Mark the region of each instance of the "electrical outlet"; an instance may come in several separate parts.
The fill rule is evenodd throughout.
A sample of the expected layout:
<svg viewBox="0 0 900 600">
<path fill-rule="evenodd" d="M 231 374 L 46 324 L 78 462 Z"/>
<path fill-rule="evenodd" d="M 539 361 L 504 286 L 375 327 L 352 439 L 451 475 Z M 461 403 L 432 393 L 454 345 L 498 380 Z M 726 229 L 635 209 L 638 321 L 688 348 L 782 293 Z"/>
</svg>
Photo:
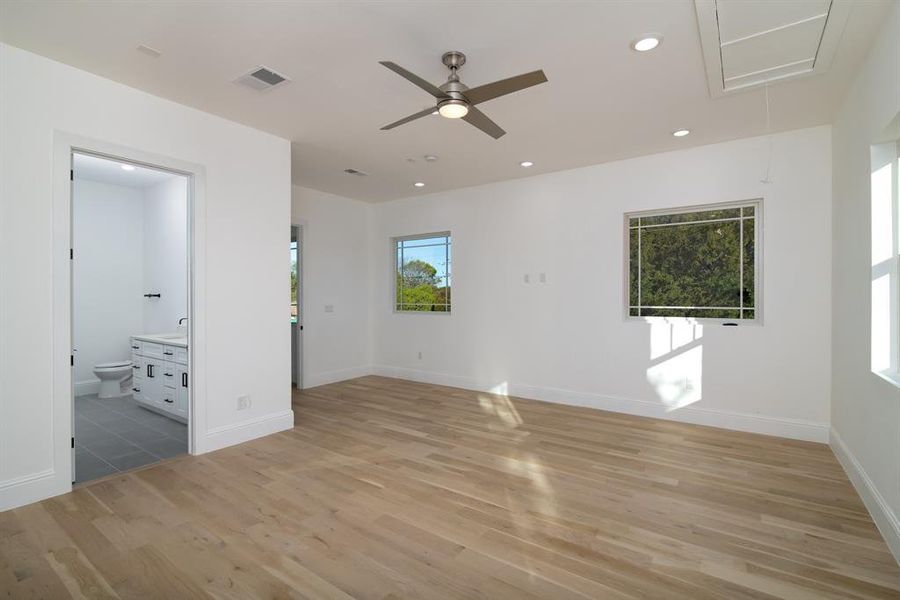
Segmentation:
<svg viewBox="0 0 900 600">
<path fill-rule="evenodd" d="M 237 409 L 242 410 L 249 409 L 251 405 L 251 399 L 249 395 L 244 395 L 237 398 Z"/>
</svg>

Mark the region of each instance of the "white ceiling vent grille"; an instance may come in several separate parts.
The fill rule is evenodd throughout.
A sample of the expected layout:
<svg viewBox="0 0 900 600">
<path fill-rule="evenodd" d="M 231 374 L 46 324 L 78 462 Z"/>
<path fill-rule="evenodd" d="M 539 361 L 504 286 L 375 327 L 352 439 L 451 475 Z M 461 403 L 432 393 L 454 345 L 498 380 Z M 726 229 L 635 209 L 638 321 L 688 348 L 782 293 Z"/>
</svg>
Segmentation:
<svg viewBox="0 0 900 600">
<path fill-rule="evenodd" d="M 772 83 L 823 72 L 829 67 L 851 8 L 849 0 L 780 0 L 776 2 L 737 0 L 695 0 L 695 4 L 710 93 L 714 97 L 750 89 Z"/>
<path fill-rule="evenodd" d="M 249 72 L 241 76 L 234 81 L 237 83 L 246 86 L 258 91 L 264 91 L 289 81 L 289 78 L 265 66 L 257 66 Z"/>
</svg>

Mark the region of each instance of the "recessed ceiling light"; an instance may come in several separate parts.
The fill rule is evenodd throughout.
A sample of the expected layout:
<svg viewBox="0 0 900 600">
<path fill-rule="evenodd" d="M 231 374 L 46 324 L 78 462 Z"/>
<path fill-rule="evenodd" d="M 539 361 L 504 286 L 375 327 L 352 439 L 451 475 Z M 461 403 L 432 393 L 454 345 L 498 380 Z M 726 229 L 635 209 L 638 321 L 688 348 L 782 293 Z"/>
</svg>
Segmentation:
<svg viewBox="0 0 900 600">
<path fill-rule="evenodd" d="M 655 49 L 662 41 L 662 36 L 655 34 L 647 34 L 631 42 L 632 49 L 638 52 L 644 52 Z"/>
<path fill-rule="evenodd" d="M 680 129 L 675 131 L 671 134 L 675 137 L 682 137 L 687 136 L 690 132 L 690 130 L 686 129 Z"/>
<path fill-rule="evenodd" d="M 530 167 L 534 165 L 535 164 L 531 161 L 524 161 L 520 162 L 520 164 L 521 167 Z"/>
<path fill-rule="evenodd" d="M 126 171 L 131 171 L 135 170 L 135 166 L 128 164 L 123 164 L 122 163 L 121 168 Z"/>
<path fill-rule="evenodd" d="M 415 182 L 414 185 L 415 187 L 419 187 L 420 188 L 425 186 L 425 183 L 421 182 Z"/>
</svg>

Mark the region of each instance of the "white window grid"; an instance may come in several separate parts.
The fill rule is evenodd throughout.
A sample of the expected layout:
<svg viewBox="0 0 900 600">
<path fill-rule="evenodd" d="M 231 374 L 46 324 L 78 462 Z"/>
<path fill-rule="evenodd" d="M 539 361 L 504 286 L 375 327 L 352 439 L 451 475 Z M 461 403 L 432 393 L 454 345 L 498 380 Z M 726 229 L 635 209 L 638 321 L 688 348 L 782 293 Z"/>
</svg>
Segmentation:
<svg viewBox="0 0 900 600">
<path fill-rule="evenodd" d="M 451 290 L 451 258 L 450 249 L 452 245 L 451 232 L 443 232 L 396 237 L 392 239 L 392 251 L 394 255 L 394 264 L 392 294 L 393 292 L 392 303 L 395 312 L 406 313 L 421 313 L 450 314 L 452 307 L 452 295 L 447 296 L 448 301 L 444 303 L 420 304 L 397 302 L 397 274 L 402 275 L 402 267 L 405 263 L 405 243 L 420 240 L 438 238 L 444 238 L 444 242 L 432 244 L 418 244 L 409 248 L 443 247 L 445 251 L 444 256 L 445 274 L 439 278 L 444 280 L 445 289 Z M 413 310 L 412 307 L 422 307 L 420 306 L 435 307 L 443 307 L 445 310 Z"/>
<path fill-rule="evenodd" d="M 693 320 L 720 322 L 762 323 L 762 203 L 761 199 L 739 202 L 721 203 L 626 213 L 624 217 L 625 231 L 625 272 L 624 296 L 625 316 L 627 320 L 670 319 L 682 317 L 661 317 L 640 315 L 642 309 L 655 310 L 694 310 L 699 311 L 738 310 L 740 318 L 689 317 Z M 643 229 L 717 222 L 733 222 L 741 221 L 739 245 L 740 249 L 739 263 L 741 288 L 739 305 L 735 306 L 660 306 L 642 305 L 641 300 L 641 233 Z M 744 232 L 743 221 L 754 220 L 754 306 L 744 307 Z M 668 216 L 686 213 L 721 211 L 740 208 L 739 216 L 643 225 L 640 220 L 651 217 Z M 638 302 L 635 306 L 631 304 L 631 248 L 630 234 L 635 228 L 638 232 Z M 743 208 L 752 208 L 752 215 L 745 215 Z M 745 318 L 745 313 L 753 312 L 753 318 Z M 638 315 L 631 315 L 634 309 L 638 310 Z M 633 220 L 637 220 L 637 226 L 632 225 Z"/>
</svg>

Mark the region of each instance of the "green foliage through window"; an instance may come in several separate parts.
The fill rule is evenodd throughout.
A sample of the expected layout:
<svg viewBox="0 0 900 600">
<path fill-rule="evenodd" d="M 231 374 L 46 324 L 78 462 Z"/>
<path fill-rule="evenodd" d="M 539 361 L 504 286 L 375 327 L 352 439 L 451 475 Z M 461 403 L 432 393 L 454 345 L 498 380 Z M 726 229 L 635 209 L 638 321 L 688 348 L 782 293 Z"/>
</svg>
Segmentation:
<svg viewBox="0 0 900 600">
<path fill-rule="evenodd" d="M 405 312 L 451 312 L 451 277 L 450 273 L 451 253 L 451 239 L 449 234 L 432 234 L 434 235 L 399 238 L 395 240 L 396 281 L 395 286 L 395 310 Z"/>
<path fill-rule="evenodd" d="M 754 320 L 756 313 L 756 220 L 758 209 L 756 202 L 741 206 L 669 213 L 636 214 L 628 216 L 629 262 L 629 315 L 640 317 L 654 316 Z"/>
</svg>

